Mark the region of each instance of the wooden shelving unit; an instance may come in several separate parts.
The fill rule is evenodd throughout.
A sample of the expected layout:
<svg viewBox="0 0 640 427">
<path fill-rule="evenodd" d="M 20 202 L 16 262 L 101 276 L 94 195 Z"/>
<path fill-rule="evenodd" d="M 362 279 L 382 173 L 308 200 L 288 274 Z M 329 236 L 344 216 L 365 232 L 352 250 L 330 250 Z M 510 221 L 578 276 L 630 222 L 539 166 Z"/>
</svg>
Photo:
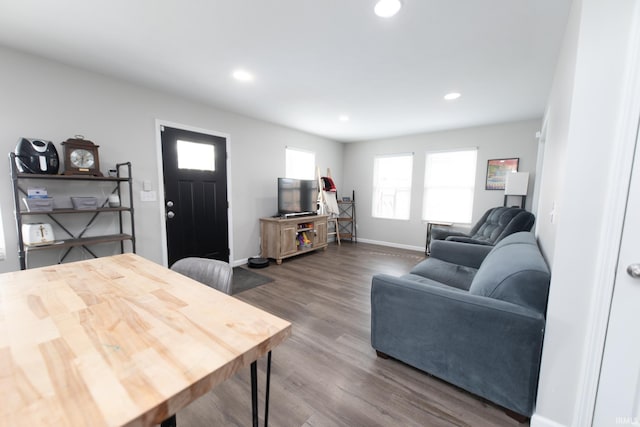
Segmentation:
<svg viewBox="0 0 640 427">
<path fill-rule="evenodd" d="M 60 248 L 68 248 L 78 246 L 90 245 L 104 243 L 119 242 L 128 240 L 132 240 L 132 236 L 128 234 L 115 234 L 111 235 L 107 235 L 92 237 L 87 237 L 63 240 L 56 240 L 53 244 L 29 246 L 24 249 L 28 252 L 32 252 L 36 251 Z"/>
<path fill-rule="evenodd" d="M 110 243 L 120 243 L 121 254 L 125 252 L 124 242 L 131 241 L 131 251 L 135 254 L 135 234 L 131 162 L 116 164 L 117 177 L 108 176 L 98 177 L 83 175 L 55 175 L 19 173 L 16 166 L 15 153 L 10 153 L 9 157 L 14 199 L 14 212 L 18 241 L 18 253 L 21 270 L 28 268 L 26 258 L 27 253 L 58 249 L 67 249 L 60 257 L 61 264 L 73 248 L 81 247 L 94 257 L 99 257 L 88 247 L 92 245 Z M 123 204 L 123 192 L 121 186 L 126 186 L 128 191 L 128 200 L 125 206 L 115 207 L 108 207 L 108 198 L 100 202 L 99 207 L 95 209 L 74 209 L 70 208 L 54 209 L 47 211 L 29 211 L 21 208 L 21 197 L 28 194 L 23 184 L 33 181 L 82 181 L 88 184 L 100 182 L 113 183 L 111 194 L 116 194 Z M 59 230 L 66 234 L 67 238 L 57 239 L 51 243 L 43 245 L 24 245 L 22 232 L 23 218 L 32 218 L 42 215 L 55 224 Z M 102 214 L 117 214 L 119 227 L 119 233 L 94 236 L 85 236 L 86 231 L 94 224 L 97 217 Z M 90 214 L 90 219 L 80 226 L 83 230 L 74 233 L 57 219 L 57 215 L 80 215 Z M 129 233 L 124 233 L 123 214 L 130 214 Z"/>
</svg>

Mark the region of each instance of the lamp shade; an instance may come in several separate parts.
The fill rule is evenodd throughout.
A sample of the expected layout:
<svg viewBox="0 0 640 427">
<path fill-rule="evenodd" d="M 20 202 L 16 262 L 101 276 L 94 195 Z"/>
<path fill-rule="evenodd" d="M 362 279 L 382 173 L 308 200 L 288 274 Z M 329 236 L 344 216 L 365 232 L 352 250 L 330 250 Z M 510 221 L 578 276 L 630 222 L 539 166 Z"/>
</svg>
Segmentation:
<svg viewBox="0 0 640 427">
<path fill-rule="evenodd" d="M 505 176 L 506 179 L 505 184 L 505 195 L 510 195 L 525 196 L 527 195 L 529 176 L 529 172 L 514 172 L 512 173 L 507 173 Z"/>
</svg>

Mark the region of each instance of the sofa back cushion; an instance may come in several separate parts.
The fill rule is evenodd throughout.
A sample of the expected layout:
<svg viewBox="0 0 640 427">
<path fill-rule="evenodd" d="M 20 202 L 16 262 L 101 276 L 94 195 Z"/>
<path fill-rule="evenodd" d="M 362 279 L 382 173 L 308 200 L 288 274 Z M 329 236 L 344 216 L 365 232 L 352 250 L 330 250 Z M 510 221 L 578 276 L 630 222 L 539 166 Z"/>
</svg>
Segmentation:
<svg viewBox="0 0 640 427">
<path fill-rule="evenodd" d="M 454 287 L 459 289 L 468 290 L 474 277 L 478 270 L 474 268 L 448 262 L 435 258 L 428 258 L 415 266 L 410 272 L 412 276 L 421 277 L 442 283 L 448 286 Z"/>
<path fill-rule="evenodd" d="M 469 234 L 471 239 L 480 241 L 492 245 L 497 243 L 507 236 L 517 232 L 526 231 L 530 231 L 535 221 L 535 216 L 531 213 L 521 208 L 509 207 L 497 207 L 488 210 L 473 228 L 471 229 Z"/>
<path fill-rule="evenodd" d="M 546 308 L 550 278 L 550 272 L 539 249 L 533 234 L 529 232 L 521 232 L 510 235 L 499 242 L 491 251 L 484 260 L 474 278 L 469 289 L 470 293 L 489 297 L 506 301 L 531 308 L 544 315 Z"/>
</svg>

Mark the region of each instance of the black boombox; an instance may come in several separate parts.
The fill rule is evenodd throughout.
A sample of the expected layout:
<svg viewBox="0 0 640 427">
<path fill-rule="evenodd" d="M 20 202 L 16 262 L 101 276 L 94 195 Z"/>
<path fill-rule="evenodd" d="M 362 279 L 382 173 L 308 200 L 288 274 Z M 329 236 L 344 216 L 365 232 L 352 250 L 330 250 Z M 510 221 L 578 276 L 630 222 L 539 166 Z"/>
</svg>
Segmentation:
<svg viewBox="0 0 640 427">
<path fill-rule="evenodd" d="M 38 139 L 21 138 L 17 144 L 15 150 L 17 170 L 22 173 L 45 174 L 57 174 L 59 167 L 59 159 L 57 151 L 52 142 Z"/>
</svg>

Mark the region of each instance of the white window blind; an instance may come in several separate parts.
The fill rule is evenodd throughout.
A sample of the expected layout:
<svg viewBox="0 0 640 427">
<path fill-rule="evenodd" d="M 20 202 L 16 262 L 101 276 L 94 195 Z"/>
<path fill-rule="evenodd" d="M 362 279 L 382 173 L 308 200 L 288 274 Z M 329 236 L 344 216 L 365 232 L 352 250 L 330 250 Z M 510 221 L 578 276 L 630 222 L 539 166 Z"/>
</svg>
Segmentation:
<svg viewBox="0 0 640 427">
<path fill-rule="evenodd" d="M 288 178 L 303 179 L 307 180 L 315 178 L 315 153 L 310 151 L 288 147 L 285 150 L 286 159 L 285 160 L 285 177 Z"/>
<path fill-rule="evenodd" d="M 473 149 L 445 152 L 434 152 L 426 153 L 424 188 L 423 207 L 422 217 L 423 221 L 462 223 L 471 223 L 475 184 L 477 149 Z"/>
<path fill-rule="evenodd" d="M 372 205 L 372 216 L 378 218 L 398 219 L 405 220 L 409 219 L 410 215 L 411 190 L 412 178 L 413 154 L 398 154 L 400 155 L 378 156 L 374 158 L 373 190 Z"/>
</svg>

